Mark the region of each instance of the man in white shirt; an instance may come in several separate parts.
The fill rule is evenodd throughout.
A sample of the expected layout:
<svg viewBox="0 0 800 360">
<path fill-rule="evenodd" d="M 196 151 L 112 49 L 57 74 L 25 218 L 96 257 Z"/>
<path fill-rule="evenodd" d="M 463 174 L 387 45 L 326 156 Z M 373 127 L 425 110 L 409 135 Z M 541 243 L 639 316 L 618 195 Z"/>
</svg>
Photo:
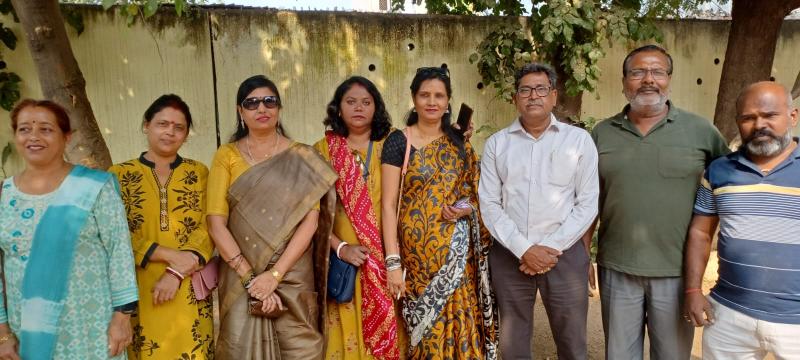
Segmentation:
<svg viewBox="0 0 800 360">
<path fill-rule="evenodd" d="M 491 136 L 484 147 L 479 188 L 480 209 L 485 225 L 497 241 L 490 251 L 490 266 L 500 314 L 500 350 L 504 359 L 531 359 L 532 313 L 537 291 L 541 294 L 557 347 L 559 359 L 587 359 L 586 323 L 588 306 L 589 241 L 580 241 L 597 214 L 599 190 L 596 147 L 587 131 L 558 121 L 551 112 L 557 101 L 556 75 L 552 68 L 543 64 L 533 63 L 523 67 L 516 74 L 514 103 L 520 116 L 508 127 Z"/>
</svg>

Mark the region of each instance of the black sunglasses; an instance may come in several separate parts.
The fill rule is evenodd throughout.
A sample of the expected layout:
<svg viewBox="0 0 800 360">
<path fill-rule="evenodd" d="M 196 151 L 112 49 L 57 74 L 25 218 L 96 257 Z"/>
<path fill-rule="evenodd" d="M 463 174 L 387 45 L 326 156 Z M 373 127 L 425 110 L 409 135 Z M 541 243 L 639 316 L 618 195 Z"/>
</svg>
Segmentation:
<svg viewBox="0 0 800 360">
<path fill-rule="evenodd" d="M 448 68 L 438 67 L 421 67 L 416 70 L 416 74 L 423 73 L 430 73 L 440 75 L 448 78 L 450 77 L 450 73 Z"/>
<path fill-rule="evenodd" d="M 254 110 L 258 109 L 260 103 L 263 103 L 266 108 L 271 109 L 276 108 L 280 106 L 280 99 L 276 96 L 266 96 L 262 98 L 255 97 L 247 98 L 240 104 L 244 109 L 250 110 Z"/>
</svg>

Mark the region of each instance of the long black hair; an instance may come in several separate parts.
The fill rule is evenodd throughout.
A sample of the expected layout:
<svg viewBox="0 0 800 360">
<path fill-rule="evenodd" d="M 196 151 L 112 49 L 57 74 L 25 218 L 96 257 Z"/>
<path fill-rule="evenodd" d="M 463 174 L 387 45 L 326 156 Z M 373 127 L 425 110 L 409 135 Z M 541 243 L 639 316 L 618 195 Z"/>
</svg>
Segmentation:
<svg viewBox="0 0 800 360">
<path fill-rule="evenodd" d="M 269 88 L 275 95 L 278 99 L 278 109 L 282 108 L 283 103 L 276 85 L 269 79 L 263 75 L 254 75 L 242 82 L 238 88 L 236 100 L 237 109 L 236 114 L 236 130 L 230 139 L 230 142 L 235 142 L 243 138 L 249 134 L 249 130 L 243 121 L 239 113 L 238 108 L 251 92 L 259 88 Z M 277 132 L 282 135 L 288 137 L 285 131 L 280 123 L 278 123 Z"/>
<path fill-rule="evenodd" d="M 416 95 L 424 81 L 435 79 L 442 81 L 444 83 L 447 95 L 449 100 L 452 96 L 452 88 L 448 70 L 445 68 L 427 67 L 429 68 L 420 68 L 413 79 L 410 87 L 413 98 Z M 464 132 L 468 129 L 458 130 L 452 126 L 451 122 L 452 114 L 452 108 L 448 100 L 448 111 L 443 115 L 440 128 L 445 135 L 459 148 L 459 155 L 462 159 L 466 157 Z M 406 125 L 409 126 L 416 124 L 419 120 L 418 114 L 413 108 L 408 114 L 406 120 Z"/>
<path fill-rule="evenodd" d="M 326 127 L 330 127 L 333 132 L 340 136 L 347 137 L 349 133 L 345 123 L 341 116 L 341 103 L 346 92 L 350 90 L 354 85 L 359 85 L 365 88 L 372 97 L 374 102 L 375 108 L 371 126 L 370 140 L 377 141 L 382 139 L 387 136 L 391 128 L 391 120 L 381 95 L 374 83 L 366 78 L 359 76 L 352 76 L 344 81 L 336 88 L 333 98 L 329 103 L 327 107 L 327 115 L 323 122 Z"/>
</svg>

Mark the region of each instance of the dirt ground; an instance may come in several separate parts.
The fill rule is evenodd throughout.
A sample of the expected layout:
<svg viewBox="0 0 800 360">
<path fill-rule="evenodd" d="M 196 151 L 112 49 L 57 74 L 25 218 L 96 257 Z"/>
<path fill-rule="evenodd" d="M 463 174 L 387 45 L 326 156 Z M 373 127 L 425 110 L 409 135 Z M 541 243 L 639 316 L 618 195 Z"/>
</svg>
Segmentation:
<svg viewBox="0 0 800 360">
<path fill-rule="evenodd" d="M 534 359 L 541 360 L 557 360 L 557 355 L 545 310 L 538 299 L 534 312 L 534 343 L 533 347 Z M 588 349 L 589 359 L 604 359 L 604 339 L 601 316 L 601 311 L 599 295 L 596 291 L 590 299 L 589 304 L 587 333 L 588 337 Z M 704 293 L 708 293 L 709 289 L 713 286 L 717 278 L 717 255 L 715 250 L 711 255 L 704 277 L 703 284 Z M 702 328 L 696 328 L 691 360 L 701 359 Z M 649 359 L 647 338 L 645 340 L 645 359 Z M 770 354 L 766 359 L 774 359 Z"/>
</svg>

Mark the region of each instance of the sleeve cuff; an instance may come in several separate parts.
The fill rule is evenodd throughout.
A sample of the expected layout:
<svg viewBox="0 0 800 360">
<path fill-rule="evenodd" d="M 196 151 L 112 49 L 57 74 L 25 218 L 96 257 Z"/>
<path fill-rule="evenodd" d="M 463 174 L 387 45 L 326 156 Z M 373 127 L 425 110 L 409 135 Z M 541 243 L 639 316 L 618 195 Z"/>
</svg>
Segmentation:
<svg viewBox="0 0 800 360">
<path fill-rule="evenodd" d="M 204 266 L 205 265 L 207 261 L 198 251 L 194 250 L 184 250 L 190 252 L 197 256 L 199 260 L 199 264 L 202 266 Z"/>
<path fill-rule="evenodd" d="M 533 244 L 526 239 L 521 239 L 518 241 L 514 241 L 507 247 L 517 258 L 521 258 Z"/>
<path fill-rule="evenodd" d="M 136 309 L 138 305 L 138 301 L 134 301 L 123 305 L 113 307 L 114 312 L 131 313 L 136 310 Z"/>
<path fill-rule="evenodd" d="M 140 268 L 145 268 L 148 263 L 149 263 L 150 259 L 150 258 L 156 249 L 159 245 L 158 243 L 154 242 L 148 249 L 144 255 L 140 264 Z"/>
</svg>

